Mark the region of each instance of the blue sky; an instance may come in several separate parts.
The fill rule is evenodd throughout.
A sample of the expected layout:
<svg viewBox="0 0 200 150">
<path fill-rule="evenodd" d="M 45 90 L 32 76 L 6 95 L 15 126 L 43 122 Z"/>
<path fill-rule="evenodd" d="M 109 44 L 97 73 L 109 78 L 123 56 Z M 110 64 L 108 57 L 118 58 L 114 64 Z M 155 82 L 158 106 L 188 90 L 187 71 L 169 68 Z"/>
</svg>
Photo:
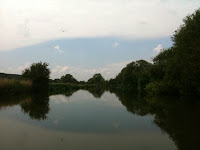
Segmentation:
<svg viewBox="0 0 200 150">
<path fill-rule="evenodd" d="M 126 64 L 132 61 L 143 59 L 150 61 L 154 54 L 157 54 L 152 50 L 155 48 L 160 44 L 161 44 L 163 48 L 169 48 L 172 44 L 170 37 L 162 38 L 158 39 L 124 40 L 119 39 L 109 37 L 111 38 L 91 38 L 71 39 L 67 39 L 53 40 L 31 46 L 20 48 L 15 49 L 11 51 L 4 51 L 0 52 L 1 68 L 1 72 L 17 73 L 21 73 L 21 70 L 27 67 L 32 63 L 41 61 L 49 63 L 49 67 L 52 69 L 52 73 L 51 77 L 56 78 L 61 76 L 67 73 L 73 74 L 77 79 L 82 80 L 86 80 L 94 74 L 99 72 L 103 74 L 105 78 L 115 77 L 116 74 L 119 73 L 122 68 L 126 66 Z M 58 68 L 56 71 L 56 67 Z"/>
<path fill-rule="evenodd" d="M 182 24 L 182 20 L 185 16 L 194 12 L 200 5 L 198 0 L 145 0 L 104 0 L 100 1 L 96 0 L 70 0 L 66 1 L 62 0 L 20 0 L 16 1 L 8 0 L 0 0 L 0 7 L 1 11 L 0 18 L 0 72 L 13 73 L 21 73 L 23 69 L 29 67 L 32 63 L 41 61 L 48 62 L 51 70 L 51 78 L 59 78 L 66 73 L 70 73 L 79 80 L 87 80 L 96 73 L 101 73 L 107 79 L 115 77 L 126 64 L 132 61 L 143 59 L 150 61 L 152 57 L 159 53 L 159 51 L 172 45 L 170 37 L 177 28 Z"/>
</svg>

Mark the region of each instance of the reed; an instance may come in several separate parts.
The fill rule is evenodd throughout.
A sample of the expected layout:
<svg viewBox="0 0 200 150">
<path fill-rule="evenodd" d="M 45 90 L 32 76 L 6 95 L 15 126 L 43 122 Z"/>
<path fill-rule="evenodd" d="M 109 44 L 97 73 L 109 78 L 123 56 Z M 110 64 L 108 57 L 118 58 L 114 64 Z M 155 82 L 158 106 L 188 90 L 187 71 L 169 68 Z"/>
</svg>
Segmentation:
<svg viewBox="0 0 200 150">
<path fill-rule="evenodd" d="M 31 92 L 32 84 L 32 82 L 28 80 L 21 80 L 5 79 L 0 79 L 0 95 L 11 95 L 22 94 L 26 94 Z"/>
</svg>

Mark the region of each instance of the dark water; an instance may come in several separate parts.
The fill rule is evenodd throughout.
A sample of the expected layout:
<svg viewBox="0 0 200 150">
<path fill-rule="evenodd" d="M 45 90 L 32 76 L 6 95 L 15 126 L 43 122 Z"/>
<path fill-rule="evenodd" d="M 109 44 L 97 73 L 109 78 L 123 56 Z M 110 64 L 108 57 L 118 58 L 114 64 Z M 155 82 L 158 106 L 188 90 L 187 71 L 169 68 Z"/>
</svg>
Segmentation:
<svg viewBox="0 0 200 150">
<path fill-rule="evenodd" d="M 95 92 L 79 90 L 71 92 L 65 95 L 54 95 L 50 96 L 44 95 L 36 95 L 28 97 L 0 97 L 0 149 L 5 150 L 55 150 L 77 150 L 81 149 L 90 150 L 139 150 L 174 150 L 199 149 L 200 135 L 200 103 L 192 98 L 144 98 L 125 93 Z"/>
</svg>

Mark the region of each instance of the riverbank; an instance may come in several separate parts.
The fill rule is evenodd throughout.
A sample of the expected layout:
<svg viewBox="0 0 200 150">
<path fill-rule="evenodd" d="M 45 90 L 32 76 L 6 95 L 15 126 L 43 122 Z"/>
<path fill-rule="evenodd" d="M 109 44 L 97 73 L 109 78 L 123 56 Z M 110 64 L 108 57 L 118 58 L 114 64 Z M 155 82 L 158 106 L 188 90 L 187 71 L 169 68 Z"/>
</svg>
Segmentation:
<svg viewBox="0 0 200 150">
<path fill-rule="evenodd" d="M 22 80 L 6 79 L 0 79 L 0 95 L 12 95 L 27 94 L 31 93 L 32 87 L 32 82 L 29 80 Z"/>
</svg>

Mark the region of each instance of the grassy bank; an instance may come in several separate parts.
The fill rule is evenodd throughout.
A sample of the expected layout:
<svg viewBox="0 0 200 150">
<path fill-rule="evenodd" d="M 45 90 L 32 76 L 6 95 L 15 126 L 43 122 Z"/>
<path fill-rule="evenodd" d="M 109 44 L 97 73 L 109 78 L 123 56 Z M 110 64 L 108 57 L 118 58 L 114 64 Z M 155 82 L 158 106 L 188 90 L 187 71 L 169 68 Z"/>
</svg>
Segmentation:
<svg viewBox="0 0 200 150">
<path fill-rule="evenodd" d="M 31 92 L 32 84 L 32 82 L 28 80 L 22 80 L 6 79 L 0 79 L 0 95 L 12 95 L 23 94 L 27 94 Z"/>
</svg>

